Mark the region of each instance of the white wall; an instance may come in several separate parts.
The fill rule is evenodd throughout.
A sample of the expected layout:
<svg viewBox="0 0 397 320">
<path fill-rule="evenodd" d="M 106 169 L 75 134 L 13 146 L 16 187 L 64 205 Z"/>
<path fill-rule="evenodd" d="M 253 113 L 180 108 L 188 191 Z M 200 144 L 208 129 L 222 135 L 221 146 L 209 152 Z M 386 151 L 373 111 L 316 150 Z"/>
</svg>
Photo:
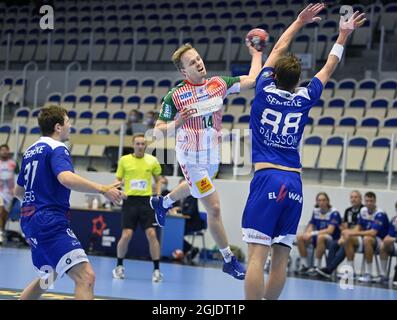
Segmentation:
<svg viewBox="0 0 397 320">
<path fill-rule="evenodd" d="M 215 182 L 217 190 L 219 191 L 221 200 L 221 209 L 223 220 L 230 243 L 239 246 L 246 252 L 246 245 L 242 242 L 241 227 L 241 218 L 249 190 L 249 181 L 224 180 L 220 179 Z M 304 183 L 304 201 L 303 210 L 300 227 L 306 225 L 310 218 L 316 194 L 321 191 L 327 192 L 331 200 L 332 205 L 336 207 L 343 215 L 344 210 L 349 206 L 349 193 L 354 189 L 350 188 L 334 187 L 322 185 L 309 185 Z M 355 188 L 364 193 L 368 191 L 373 191 L 376 193 L 378 206 L 387 212 L 390 219 L 395 214 L 394 209 L 394 205 L 397 200 L 397 196 L 396 192 L 387 191 L 383 189 Z M 88 172 L 80 172 L 81 175 L 98 182 L 105 183 L 110 183 L 114 181 L 115 175 L 110 173 Z M 79 207 L 83 206 L 85 201 L 85 195 L 81 193 L 72 192 L 71 199 L 71 205 Z M 169 181 L 169 190 L 176 186 L 180 178 L 178 177 L 167 177 Z M 207 247 L 211 247 L 215 244 L 208 232 L 206 237 Z"/>
</svg>

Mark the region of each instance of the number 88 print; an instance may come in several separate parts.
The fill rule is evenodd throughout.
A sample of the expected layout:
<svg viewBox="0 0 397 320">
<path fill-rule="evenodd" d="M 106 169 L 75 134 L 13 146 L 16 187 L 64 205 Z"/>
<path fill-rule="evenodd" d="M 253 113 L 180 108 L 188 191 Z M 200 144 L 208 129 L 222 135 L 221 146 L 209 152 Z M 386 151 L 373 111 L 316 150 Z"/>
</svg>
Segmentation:
<svg viewBox="0 0 397 320">
<path fill-rule="evenodd" d="M 279 129 L 282 118 L 283 113 L 267 108 L 263 112 L 261 121 L 262 125 L 267 124 L 273 126 L 272 132 L 275 134 L 279 134 Z M 284 123 L 282 129 L 281 135 L 293 134 L 297 133 L 299 129 L 299 125 L 302 117 L 302 113 L 288 113 L 284 119 Z M 294 128 L 294 132 L 288 132 L 289 128 Z M 272 116 L 276 119 L 273 120 L 268 117 L 268 114 Z M 295 119 L 294 122 L 290 120 Z"/>
</svg>

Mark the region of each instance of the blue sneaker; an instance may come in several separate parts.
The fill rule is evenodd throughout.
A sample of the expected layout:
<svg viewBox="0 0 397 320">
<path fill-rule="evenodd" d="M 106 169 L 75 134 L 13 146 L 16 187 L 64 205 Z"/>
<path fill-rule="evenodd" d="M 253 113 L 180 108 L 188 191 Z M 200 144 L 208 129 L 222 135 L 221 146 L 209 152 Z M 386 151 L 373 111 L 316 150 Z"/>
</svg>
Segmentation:
<svg viewBox="0 0 397 320">
<path fill-rule="evenodd" d="M 235 278 L 240 280 L 244 280 L 246 271 L 244 267 L 238 262 L 235 256 L 232 256 L 231 261 L 227 263 L 225 262 L 223 266 L 223 272 L 227 273 Z"/>
<path fill-rule="evenodd" d="M 163 197 L 161 196 L 152 196 L 150 199 L 150 204 L 151 208 L 155 211 L 155 217 L 156 221 L 160 227 L 164 227 L 165 223 L 165 218 L 168 211 L 168 209 L 165 209 L 163 206 Z"/>
</svg>

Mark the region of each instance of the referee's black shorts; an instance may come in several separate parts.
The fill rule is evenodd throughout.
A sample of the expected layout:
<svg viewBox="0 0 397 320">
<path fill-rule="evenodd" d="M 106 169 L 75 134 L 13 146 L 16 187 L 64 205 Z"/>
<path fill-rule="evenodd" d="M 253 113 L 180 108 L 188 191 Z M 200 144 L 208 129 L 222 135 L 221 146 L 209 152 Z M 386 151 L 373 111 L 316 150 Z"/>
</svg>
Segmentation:
<svg viewBox="0 0 397 320">
<path fill-rule="evenodd" d="M 122 210 L 122 229 L 130 229 L 135 230 L 138 223 L 139 222 L 143 230 L 153 227 L 157 227 L 154 211 L 150 205 L 150 196 L 128 196 L 128 198 L 123 201 Z"/>
</svg>

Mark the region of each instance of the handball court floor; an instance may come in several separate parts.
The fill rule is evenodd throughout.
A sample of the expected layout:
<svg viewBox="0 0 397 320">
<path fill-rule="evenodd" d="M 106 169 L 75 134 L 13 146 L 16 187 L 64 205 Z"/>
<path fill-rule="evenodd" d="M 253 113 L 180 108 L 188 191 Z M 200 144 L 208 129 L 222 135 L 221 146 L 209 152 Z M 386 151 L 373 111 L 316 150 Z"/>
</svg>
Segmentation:
<svg viewBox="0 0 397 320">
<path fill-rule="evenodd" d="M 152 264 L 150 261 L 130 260 L 126 259 L 124 264 L 126 269 L 126 280 L 117 280 L 112 278 L 112 271 L 116 262 L 114 258 L 98 256 L 89 256 L 90 260 L 96 273 L 95 294 L 98 299 L 170 300 L 239 300 L 244 298 L 243 287 L 243 281 L 236 280 L 223 273 L 220 268 L 191 266 L 172 263 L 161 263 L 161 270 L 164 275 L 164 280 L 159 283 L 151 283 Z M 397 300 L 397 290 L 361 286 L 355 285 L 353 289 L 341 289 L 338 283 L 289 277 L 280 299 L 291 300 Z M 0 247 L 0 299 L 17 299 L 20 292 L 36 275 L 31 263 L 31 258 L 29 249 L 5 248 Z M 48 290 L 49 294 L 43 297 L 47 299 L 71 299 L 73 292 L 73 282 L 66 276 L 55 282 L 54 289 Z"/>
</svg>

